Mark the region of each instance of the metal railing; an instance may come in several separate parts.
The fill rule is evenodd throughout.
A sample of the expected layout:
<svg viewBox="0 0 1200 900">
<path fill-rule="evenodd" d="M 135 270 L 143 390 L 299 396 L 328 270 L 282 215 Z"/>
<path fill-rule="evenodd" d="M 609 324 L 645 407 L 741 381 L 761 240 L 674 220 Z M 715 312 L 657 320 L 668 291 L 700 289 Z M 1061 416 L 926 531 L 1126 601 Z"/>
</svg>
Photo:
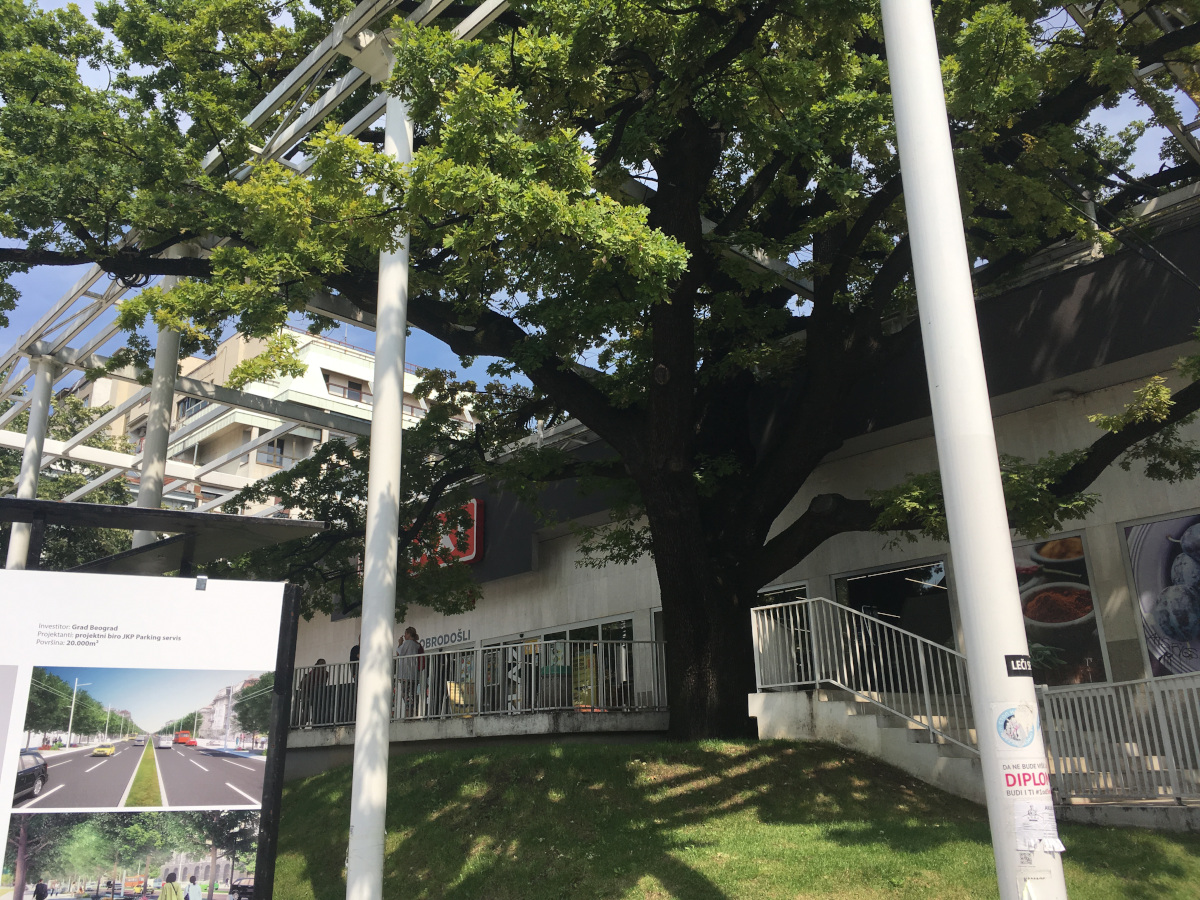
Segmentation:
<svg viewBox="0 0 1200 900">
<path fill-rule="evenodd" d="M 1052 783 L 1062 796 L 1079 798 L 1178 799 L 1200 799 L 1200 674 L 1185 674 L 1117 683 L 1039 688 L 1043 725 L 1052 772 Z"/>
<path fill-rule="evenodd" d="M 758 691 L 833 688 L 840 689 L 926 728 L 931 741 L 948 741 L 976 753 L 965 655 L 860 612 L 822 597 L 754 608 L 752 614 L 756 678 Z"/>
<path fill-rule="evenodd" d="M 664 643 L 647 641 L 579 641 L 557 640 L 528 642 L 478 648 L 441 650 L 393 659 L 391 718 L 395 720 L 434 719 L 493 714 L 514 715 L 562 710 L 600 713 L 667 709 Z M 357 662 L 296 668 L 293 686 L 291 728 L 349 725 L 354 722 L 357 699 Z"/>
</svg>

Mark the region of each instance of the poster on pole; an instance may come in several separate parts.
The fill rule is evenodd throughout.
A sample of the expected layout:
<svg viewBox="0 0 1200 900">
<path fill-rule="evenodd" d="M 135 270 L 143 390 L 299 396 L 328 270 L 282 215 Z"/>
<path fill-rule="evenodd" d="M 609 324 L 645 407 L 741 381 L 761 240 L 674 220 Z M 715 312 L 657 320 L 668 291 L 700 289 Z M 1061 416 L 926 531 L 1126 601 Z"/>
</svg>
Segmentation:
<svg viewBox="0 0 1200 900">
<path fill-rule="evenodd" d="M 1014 543 L 1013 547 L 1023 618 L 1030 651 L 1031 673 L 1035 683 L 1053 686 L 1107 681 L 1101 620 L 1096 611 L 1089 575 L 1086 547 L 1082 533 L 1057 535 L 1043 540 Z"/>
<path fill-rule="evenodd" d="M 264 802 L 274 807 L 277 778 L 268 772 L 279 760 L 283 734 L 272 734 L 274 688 L 285 596 L 284 584 L 0 570 L 0 631 L 6 639 L 5 665 L 0 667 L 0 781 L 13 791 L 0 807 L 4 838 L 1 891 L 18 900 L 43 895 L 77 897 L 167 897 L 195 882 L 204 896 L 252 897 Z"/>
</svg>

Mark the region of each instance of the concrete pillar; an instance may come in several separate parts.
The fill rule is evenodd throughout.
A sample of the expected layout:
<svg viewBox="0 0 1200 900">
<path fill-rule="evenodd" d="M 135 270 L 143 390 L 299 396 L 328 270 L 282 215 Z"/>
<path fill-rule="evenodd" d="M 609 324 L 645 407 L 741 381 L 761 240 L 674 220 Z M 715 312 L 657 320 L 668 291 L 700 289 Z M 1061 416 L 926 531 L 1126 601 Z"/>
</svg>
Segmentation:
<svg viewBox="0 0 1200 900">
<path fill-rule="evenodd" d="M 30 361 L 34 377 L 27 430 L 21 465 L 16 484 L 15 496 L 20 499 L 32 499 L 36 496 L 44 445 L 50 412 L 52 389 L 60 368 L 50 359 L 42 357 Z M 7 556 L 6 569 L 25 569 L 32 527 L 30 523 L 13 522 Z"/>
<path fill-rule="evenodd" d="M 180 338 L 178 333 L 166 328 L 159 330 L 157 342 L 140 476 L 137 504 L 139 508 L 160 509 L 162 499 L 168 443 L 172 414 L 175 384 L 178 372 L 178 359 Z M 137 548 L 158 540 L 154 531 L 134 531 L 133 547 Z M 174 285 L 163 285 L 167 289 Z"/>
<path fill-rule="evenodd" d="M 406 326 L 408 298 L 408 235 L 404 235 L 394 251 L 381 253 L 379 265 L 375 362 L 364 562 L 364 582 L 349 841 L 347 860 L 347 900 L 376 900 L 383 895 L 383 879 L 390 713 L 392 702 L 392 656 L 397 584 L 399 511 Z M 384 152 L 406 163 L 412 159 L 413 130 L 405 103 L 390 95 L 387 101 Z"/>
</svg>

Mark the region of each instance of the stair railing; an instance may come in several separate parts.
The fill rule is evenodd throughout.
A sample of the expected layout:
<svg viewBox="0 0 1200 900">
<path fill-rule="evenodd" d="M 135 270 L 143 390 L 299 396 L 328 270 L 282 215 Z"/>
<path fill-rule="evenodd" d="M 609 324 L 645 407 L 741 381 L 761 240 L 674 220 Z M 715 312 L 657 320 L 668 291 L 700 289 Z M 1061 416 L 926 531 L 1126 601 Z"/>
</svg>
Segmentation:
<svg viewBox="0 0 1200 900">
<path fill-rule="evenodd" d="M 1122 682 L 1039 688 L 1054 786 L 1064 796 L 1087 799 L 1137 799 L 1190 801 L 1200 799 L 1200 672 Z"/>
<path fill-rule="evenodd" d="M 921 726 L 927 732 L 930 742 L 948 742 L 977 754 L 965 656 L 957 651 L 826 598 L 812 598 L 754 608 L 752 616 L 756 678 L 758 691 L 841 689 L 885 711 Z"/>
</svg>

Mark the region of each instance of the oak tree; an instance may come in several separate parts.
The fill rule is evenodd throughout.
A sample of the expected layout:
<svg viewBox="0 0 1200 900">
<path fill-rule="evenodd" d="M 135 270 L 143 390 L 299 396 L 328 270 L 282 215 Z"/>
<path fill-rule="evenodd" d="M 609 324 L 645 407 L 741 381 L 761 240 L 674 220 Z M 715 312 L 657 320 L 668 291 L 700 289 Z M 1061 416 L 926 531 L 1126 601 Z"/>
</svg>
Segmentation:
<svg viewBox="0 0 1200 900">
<path fill-rule="evenodd" d="M 251 129 L 239 121 L 350 8 L 348 0 L 116 0 L 98 4 L 95 24 L 73 9 L 51 13 L 11 0 L 0 7 L 0 234 L 11 239 L 0 255 L 7 272 L 90 261 L 134 287 L 159 273 L 183 278 L 171 292 L 148 287 L 123 304 L 123 323 L 133 331 L 149 318 L 180 330 L 185 351 L 212 349 L 226 326 L 266 338 L 320 294 L 370 314 L 375 306 L 377 255 L 402 227 L 412 238 L 411 322 L 464 357 L 486 357 L 521 383 L 547 416 L 571 414 L 597 434 L 611 455 L 590 462 L 531 449 L 511 457 L 506 483 L 577 475 L 611 483 L 619 518 L 585 543 L 616 561 L 652 553 L 664 606 L 673 730 L 689 736 L 737 731 L 752 687 L 748 611 L 760 589 L 837 533 L 876 529 L 939 532 L 936 478 L 876 487 L 876 496 L 818 495 L 794 521 L 780 517 L 823 460 L 860 429 L 852 400 L 918 341 L 908 239 L 879 8 L 866 0 L 537 0 L 515 2 L 480 40 L 458 40 L 443 26 L 416 28 L 402 18 L 419 4 L 406 0 L 374 27 L 389 26 L 398 68 L 387 88 L 409 102 L 418 150 L 407 168 L 382 155 L 378 130 L 347 137 L 332 123 L 275 162 L 258 154 L 287 112 Z M 1092 111 L 1121 99 L 1134 72 L 1148 72 L 1149 121 L 1175 117 L 1173 71 L 1194 94 L 1198 3 L 1097 5 L 1087 26 L 1074 25 L 1043 0 L 942 0 L 934 5 L 968 238 L 980 293 L 999 288 L 1035 252 L 1062 238 L 1096 239 L 1084 198 L 1095 201 L 1100 226 L 1117 234 L 1132 204 L 1196 179 L 1197 164 L 1170 144 L 1159 172 L 1137 179 L 1126 171 L 1142 127 L 1113 132 L 1087 122 Z M 1091 445 L 1046 461 L 1012 461 L 1014 526 L 1042 531 L 1086 510 L 1088 485 L 1127 450 L 1170 479 L 1195 471 L 1195 452 L 1174 429 L 1200 405 L 1200 385 L 1139 399 Z M 307 104 L 350 65 L 337 60 L 317 78 Z M 79 75 L 90 66 L 109 73 L 100 89 Z M 124 360 L 145 359 L 150 348 L 132 340 Z M 470 7 L 452 2 L 443 18 L 461 20 Z M 222 151 L 214 169 L 201 164 L 212 146 Z M 288 366 L 287 346 L 275 346 L 274 365 Z"/>
</svg>

